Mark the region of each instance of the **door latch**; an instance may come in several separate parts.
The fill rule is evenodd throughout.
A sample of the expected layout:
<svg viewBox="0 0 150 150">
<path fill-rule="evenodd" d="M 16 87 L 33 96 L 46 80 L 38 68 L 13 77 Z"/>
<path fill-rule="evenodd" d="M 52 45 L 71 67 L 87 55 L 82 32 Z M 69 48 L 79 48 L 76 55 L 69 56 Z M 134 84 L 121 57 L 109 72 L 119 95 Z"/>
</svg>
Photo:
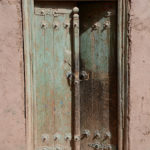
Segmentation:
<svg viewBox="0 0 150 150">
<path fill-rule="evenodd" d="M 81 71 L 80 76 L 80 80 L 88 80 L 89 78 L 89 74 L 85 71 Z"/>
</svg>

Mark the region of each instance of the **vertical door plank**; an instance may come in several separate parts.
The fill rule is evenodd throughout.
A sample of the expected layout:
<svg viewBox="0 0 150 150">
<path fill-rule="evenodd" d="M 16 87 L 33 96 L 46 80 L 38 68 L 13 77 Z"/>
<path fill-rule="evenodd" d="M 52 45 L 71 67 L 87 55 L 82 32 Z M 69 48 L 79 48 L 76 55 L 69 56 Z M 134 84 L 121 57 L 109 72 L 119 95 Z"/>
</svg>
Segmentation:
<svg viewBox="0 0 150 150">
<path fill-rule="evenodd" d="M 54 17 L 54 26 L 57 25 L 57 27 L 54 27 L 54 74 L 55 74 L 54 79 L 55 85 L 54 83 L 55 89 L 54 88 L 55 94 L 55 133 L 59 134 L 61 136 L 59 140 L 55 142 L 55 147 L 68 147 L 69 149 L 69 145 L 65 141 L 65 136 L 68 134 L 72 135 L 71 134 L 71 90 L 68 83 L 67 76 L 67 72 L 70 72 L 71 70 L 71 59 L 68 59 L 65 55 L 67 52 L 68 57 L 71 57 L 70 37 L 70 33 L 68 27 L 66 28 L 64 27 L 66 23 L 70 23 L 70 19 L 69 15 L 71 14 L 66 14 L 62 15 L 58 15 L 57 17 Z"/>
<path fill-rule="evenodd" d="M 35 107 L 34 113 L 35 111 L 34 120 L 34 126 L 36 130 L 33 131 L 35 131 L 34 134 L 36 139 L 35 144 L 37 146 L 42 144 L 41 139 L 41 135 L 43 134 L 45 126 L 45 119 L 46 114 L 45 109 L 45 73 L 44 60 L 45 62 L 44 53 L 44 47 L 45 41 L 44 43 L 45 35 L 45 31 L 41 29 L 41 24 L 44 19 L 44 16 L 35 16 L 35 48 L 34 67 L 35 73 L 33 79 L 35 81 L 34 84 L 34 91 L 36 91 L 35 96 L 35 100 L 34 98 L 35 104 L 34 109 Z"/>
<path fill-rule="evenodd" d="M 53 29 L 52 27 L 48 28 L 50 22 L 54 21 L 52 16 L 35 16 L 35 58 L 35 62 L 34 66 L 35 72 L 34 77 L 37 79 L 34 79 L 35 81 L 34 85 L 35 83 L 36 100 L 34 124 L 35 136 L 35 144 L 37 147 L 44 146 L 53 146 L 54 141 L 52 136 L 48 136 L 53 134 L 54 126 L 54 94 L 53 71 Z M 49 138 L 45 140 L 41 139 L 45 137 Z M 43 25 L 41 24 L 46 25 L 47 28 L 41 26 Z"/>
<path fill-rule="evenodd" d="M 35 73 L 33 78 L 35 78 L 35 90 L 36 100 L 34 114 L 35 114 L 34 118 L 35 136 L 35 144 L 37 149 L 43 146 L 47 146 L 51 148 L 64 148 L 71 149 L 70 141 L 71 135 L 71 119 L 72 111 L 71 113 L 72 98 L 71 87 L 70 82 L 67 77 L 67 74 L 72 71 L 71 64 L 72 66 L 71 53 L 71 20 L 70 15 L 72 11 L 73 4 L 68 3 L 64 8 L 64 4 L 59 6 L 55 3 L 49 3 L 51 4 L 43 3 L 38 3 L 36 7 L 38 8 L 38 15 L 35 15 L 35 53 L 34 51 L 35 58 L 34 65 Z M 40 15 L 39 12 L 45 10 L 51 10 L 56 11 L 60 10 L 63 11 L 67 10 L 68 13 L 63 14 L 61 13 L 57 15 L 52 14 Z M 48 135 L 48 140 L 42 141 L 42 135 Z M 55 135 L 60 137 L 56 140 L 54 140 Z M 65 140 L 66 135 L 70 139 Z"/>
<path fill-rule="evenodd" d="M 35 64 L 34 69 L 36 70 L 33 78 L 36 78 L 35 83 L 35 87 L 36 87 L 34 92 L 36 93 L 36 101 L 34 113 L 35 114 L 34 121 L 34 130 L 36 134 L 34 137 L 36 150 L 37 149 L 41 149 L 40 148 L 48 146 L 52 148 L 53 146 L 54 148 L 54 140 L 52 135 L 54 134 L 54 82 L 54 78 L 53 69 L 54 71 L 53 64 L 54 60 L 53 59 L 53 28 L 52 24 L 53 20 L 53 16 L 47 15 L 40 15 L 35 13 L 35 23 L 37 27 L 34 31 L 35 31 L 35 54 L 34 52 L 35 58 Z M 35 8 L 39 8 L 39 11 L 42 11 L 46 8 L 40 2 L 39 4 L 35 4 Z M 46 138 L 45 140 L 43 139 Z"/>
<path fill-rule="evenodd" d="M 53 25 L 52 27 L 53 20 L 53 16 L 49 15 L 46 15 L 45 18 L 45 22 L 47 26 L 47 27 L 45 31 L 45 47 L 44 51 L 45 59 L 45 95 L 46 93 L 45 100 L 46 105 L 45 109 L 46 113 L 45 119 L 46 123 L 45 129 L 47 130 L 47 134 L 49 135 L 49 139 L 48 142 L 50 147 L 54 147 L 54 140 L 52 135 L 54 134 L 54 106 L 55 102 L 54 95 L 54 61 L 54 51 L 53 46 L 54 48 L 53 41 Z"/>
</svg>

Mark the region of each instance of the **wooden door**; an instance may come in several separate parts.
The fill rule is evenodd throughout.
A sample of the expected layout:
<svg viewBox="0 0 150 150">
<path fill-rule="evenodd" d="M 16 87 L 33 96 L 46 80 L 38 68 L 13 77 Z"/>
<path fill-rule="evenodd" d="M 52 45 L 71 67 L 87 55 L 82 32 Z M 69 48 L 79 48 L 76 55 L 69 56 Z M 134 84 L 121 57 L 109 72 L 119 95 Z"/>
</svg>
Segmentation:
<svg viewBox="0 0 150 150">
<path fill-rule="evenodd" d="M 72 70 L 71 63 L 72 65 L 71 59 L 72 55 L 71 50 L 72 49 L 71 42 L 71 25 L 71 16 L 72 10 L 74 6 L 73 3 L 69 3 L 53 2 L 49 3 L 43 2 L 44 3 L 37 2 L 39 3 L 35 3 L 34 17 L 35 27 L 34 31 L 35 39 L 35 51 L 33 52 L 34 58 L 33 66 L 34 70 L 34 100 L 35 104 L 34 111 L 34 133 L 35 149 L 56 149 L 58 150 L 62 148 L 67 149 L 71 149 L 70 143 L 71 135 L 71 113 L 72 102 L 71 87 L 67 77 Z"/>
<path fill-rule="evenodd" d="M 33 89 L 33 97 L 34 101 L 33 114 L 34 133 L 33 137 L 35 150 L 66 150 L 73 149 L 76 143 L 80 144 L 79 148 L 83 150 L 102 149 L 110 149 L 117 150 L 117 65 L 116 34 L 116 3 L 112 2 L 41 2 L 35 2 L 34 15 L 34 35 L 33 42 L 35 47 L 32 51 Z M 76 5 L 79 9 L 79 17 L 80 27 L 77 26 L 80 36 L 75 37 L 73 21 L 73 9 Z M 75 64 L 80 65 L 79 72 L 80 81 L 79 79 L 79 93 L 76 92 L 76 87 L 74 83 L 75 79 Z M 79 139 L 75 142 L 74 134 L 77 126 L 80 127 L 80 132 Z M 76 47 L 78 50 L 78 42 L 80 47 L 79 51 L 79 55 L 75 60 L 74 57 L 76 54 Z M 77 99 L 80 103 L 80 106 L 75 106 Z M 76 109 L 80 111 L 77 118 Z M 79 94 L 78 99 L 74 98 Z M 79 60 L 79 64 L 75 62 Z"/>
<path fill-rule="evenodd" d="M 81 150 L 94 149 L 111 149 L 116 150 L 117 144 L 117 58 L 116 35 L 116 3 L 108 2 L 98 2 L 92 3 L 79 3 L 80 15 L 80 71 L 82 79 L 80 83 L 80 91 L 81 99 L 80 97 L 81 104 L 80 108 L 81 116 L 81 133 L 83 137 L 81 141 Z M 86 131 L 89 135 L 85 135 Z"/>
</svg>

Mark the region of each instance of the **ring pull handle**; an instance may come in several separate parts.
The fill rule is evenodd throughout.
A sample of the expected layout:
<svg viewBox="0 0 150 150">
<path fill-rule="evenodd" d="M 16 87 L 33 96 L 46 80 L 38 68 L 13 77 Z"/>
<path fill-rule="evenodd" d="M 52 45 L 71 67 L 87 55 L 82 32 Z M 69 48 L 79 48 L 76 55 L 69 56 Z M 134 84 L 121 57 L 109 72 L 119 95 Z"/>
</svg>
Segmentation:
<svg viewBox="0 0 150 150">
<path fill-rule="evenodd" d="M 86 80 L 90 79 L 89 78 L 89 74 L 85 71 L 81 71 L 80 75 L 80 79 L 81 81 Z"/>
</svg>

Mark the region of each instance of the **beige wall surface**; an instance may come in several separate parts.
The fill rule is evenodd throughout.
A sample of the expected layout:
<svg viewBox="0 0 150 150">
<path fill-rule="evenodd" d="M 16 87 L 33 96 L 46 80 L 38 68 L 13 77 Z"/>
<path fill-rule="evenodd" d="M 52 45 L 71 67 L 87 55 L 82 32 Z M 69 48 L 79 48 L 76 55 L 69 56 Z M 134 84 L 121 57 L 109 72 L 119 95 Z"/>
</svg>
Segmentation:
<svg viewBox="0 0 150 150">
<path fill-rule="evenodd" d="M 129 141 L 130 145 L 129 146 L 130 150 L 150 150 L 150 0 L 132 0 L 131 17 L 131 39 L 132 43 L 131 44 L 130 69 L 130 119 L 129 130 Z"/>
<path fill-rule="evenodd" d="M 0 150 L 25 150 L 25 128 L 24 105 L 24 81 L 23 60 L 23 48 L 22 29 L 21 8 L 21 4 L 20 0 L 0 0 Z"/>
<path fill-rule="evenodd" d="M 23 54 L 22 22 L 21 5 L 21 0 L 0 0 L 0 136 L 0 150 L 25 150 L 25 127 L 24 104 L 24 77 Z M 150 0 L 131 0 L 131 39 L 130 64 L 130 85 L 129 120 L 129 150 L 150 150 Z"/>
</svg>

